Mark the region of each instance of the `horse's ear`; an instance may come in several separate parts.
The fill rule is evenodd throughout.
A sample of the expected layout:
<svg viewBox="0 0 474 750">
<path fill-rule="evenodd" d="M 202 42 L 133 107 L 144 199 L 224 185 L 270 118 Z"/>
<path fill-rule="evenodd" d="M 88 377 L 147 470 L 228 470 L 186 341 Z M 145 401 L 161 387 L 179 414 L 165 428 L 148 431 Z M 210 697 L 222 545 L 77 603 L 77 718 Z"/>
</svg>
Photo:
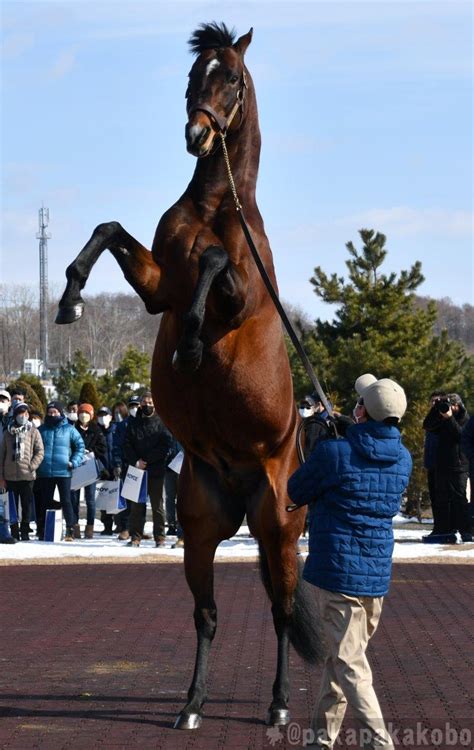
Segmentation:
<svg viewBox="0 0 474 750">
<path fill-rule="evenodd" d="M 233 46 L 236 52 L 237 52 L 243 57 L 246 51 L 252 40 L 253 32 L 253 28 L 251 28 L 248 33 L 240 37 L 237 41 Z"/>
</svg>

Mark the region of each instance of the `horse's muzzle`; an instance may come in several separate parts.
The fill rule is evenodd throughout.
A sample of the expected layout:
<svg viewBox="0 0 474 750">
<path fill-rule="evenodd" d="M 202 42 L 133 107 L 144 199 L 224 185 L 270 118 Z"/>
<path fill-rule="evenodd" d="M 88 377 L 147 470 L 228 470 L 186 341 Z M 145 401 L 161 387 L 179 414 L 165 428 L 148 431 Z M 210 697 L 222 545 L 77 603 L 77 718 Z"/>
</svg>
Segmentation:
<svg viewBox="0 0 474 750">
<path fill-rule="evenodd" d="M 187 150 L 190 154 L 198 157 L 206 155 L 209 151 L 212 144 L 212 138 L 213 134 L 210 125 L 204 126 L 199 123 L 199 122 L 192 124 L 188 122 L 185 128 L 185 134 Z"/>
</svg>

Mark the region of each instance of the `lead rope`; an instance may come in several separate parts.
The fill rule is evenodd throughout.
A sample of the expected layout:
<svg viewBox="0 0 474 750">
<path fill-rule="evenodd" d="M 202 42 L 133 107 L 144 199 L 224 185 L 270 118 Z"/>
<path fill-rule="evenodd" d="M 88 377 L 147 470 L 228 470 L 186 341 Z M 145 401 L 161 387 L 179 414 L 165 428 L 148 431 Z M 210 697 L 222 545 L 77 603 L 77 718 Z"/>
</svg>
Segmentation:
<svg viewBox="0 0 474 750">
<path fill-rule="evenodd" d="M 226 136 L 222 131 L 219 131 L 227 173 L 235 205 L 243 231 L 252 254 L 265 285 L 280 316 L 287 332 L 304 366 L 306 371 L 332 422 L 336 437 L 338 437 L 337 430 L 333 413 L 332 407 L 328 401 L 310 362 L 293 326 L 286 313 L 273 286 L 254 243 L 243 213 L 242 205 L 238 197 L 233 177 L 225 140 Z M 300 451 L 298 451 L 299 455 L 301 461 Z"/>
</svg>

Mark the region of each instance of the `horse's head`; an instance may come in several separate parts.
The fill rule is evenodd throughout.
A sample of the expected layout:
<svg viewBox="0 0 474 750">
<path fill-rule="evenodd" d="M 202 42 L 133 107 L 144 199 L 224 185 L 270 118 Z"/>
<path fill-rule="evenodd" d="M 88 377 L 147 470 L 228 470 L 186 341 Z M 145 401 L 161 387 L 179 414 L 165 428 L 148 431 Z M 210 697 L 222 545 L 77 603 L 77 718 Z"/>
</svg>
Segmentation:
<svg viewBox="0 0 474 750">
<path fill-rule="evenodd" d="M 236 41 L 234 33 L 229 31 L 226 26 L 213 23 L 201 25 L 188 40 L 192 51 L 198 56 L 189 74 L 189 81 L 186 93 L 188 120 L 185 131 L 187 150 L 197 157 L 207 156 L 211 153 L 216 135 L 220 132 L 226 132 L 233 122 L 236 128 L 241 117 L 234 118 L 238 112 L 242 115 L 247 83 L 244 62 L 244 54 L 252 38 L 252 29 Z"/>
</svg>

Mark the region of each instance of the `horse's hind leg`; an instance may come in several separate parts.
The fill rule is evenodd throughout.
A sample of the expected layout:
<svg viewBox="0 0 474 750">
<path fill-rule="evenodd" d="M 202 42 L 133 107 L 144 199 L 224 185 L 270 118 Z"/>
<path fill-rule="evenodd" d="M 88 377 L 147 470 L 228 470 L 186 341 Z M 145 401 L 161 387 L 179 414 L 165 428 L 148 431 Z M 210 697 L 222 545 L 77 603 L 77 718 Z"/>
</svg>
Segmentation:
<svg viewBox="0 0 474 750">
<path fill-rule="evenodd" d="M 149 312 L 160 312 L 163 308 L 158 299 L 156 293 L 160 278 L 160 270 L 153 260 L 151 253 L 124 230 L 118 222 L 109 222 L 100 225 L 95 229 L 90 240 L 86 244 L 74 261 L 69 265 L 66 271 L 67 283 L 65 291 L 59 303 L 59 307 L 56 319 L 56 323 L 62 324 L 71 323 L 79 319 L 83 314 L 84 303 L 80 292 L 84 287 L 93 266 L 104 250 L 110 249 L 122 269 L 127 280 L 143 300 Z"/>
<path fill-rule="evenodd" d="M 208 660 L 212 642 L 217 628 L 217 610 L 213 592 L 213 562 L 217 542 L 213 544 L 203 544 L 198 541 L 195 546 L 191 536 L 185 532 L 185 569 L 187 582 L 195 600 L 194 619 L 197 637 L 197 648 L 193 678 L 188 693 L 188 701 L 176 720 L 173 728 L 182 729 L 197 729 L 201 724 L 202 707 L 206 699 L 207 689 Z"/>
<path fill-rule="evenodd" d="M 193 298 L 192 305 L 189 311 L 184 317 L 184 330 L 173 359 L 173 365 L 179 371 L 185 373 L 193 372 L 199 368 L 202 359 L 203 345 L 200 336 L 203 324 L 207 298 L 213 282 L 217 275 L 226 268 L 229 262 L 228 256 L 223 248 L 216 246 L 210 246 L 201 255 L 199 261 L 199 278 Z"/>
</svg>

